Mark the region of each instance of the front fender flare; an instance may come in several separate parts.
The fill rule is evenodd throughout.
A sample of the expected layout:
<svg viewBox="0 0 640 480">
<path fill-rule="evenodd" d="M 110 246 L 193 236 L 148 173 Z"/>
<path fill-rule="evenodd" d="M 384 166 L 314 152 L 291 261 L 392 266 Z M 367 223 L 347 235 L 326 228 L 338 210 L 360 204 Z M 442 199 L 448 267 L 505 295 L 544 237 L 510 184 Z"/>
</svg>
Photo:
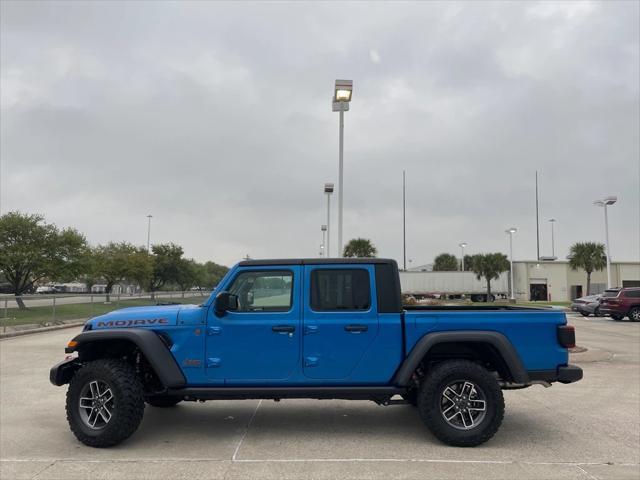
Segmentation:
<svg viewBox="0 0 640 480">
<path fill-rule="evenodd" d="M 121 340 L 128 341 L 136 345 L 144 355 L 163 385 L 168 388 L 182 388 L 186 383 L 185 377 L 168 348 L 156 333 L 151 330 L 130 328 L 132 329 L 125 329 L 94 330 L 81 333 L 73 338 L 71 342 L 78 342 L 75 346 L 65 349 L 66 353 L 78 352 L 90 345 L 90 344 Z"/>
<path fill-rule="evenodd" d="M 435 332 L 424 335 L 415 345 L 394 376 L 392 383 L 399 386 L 407 386 L 413 373 L 429 350 L 438 343 L 487 343 L 496 349 L 502 357 L 513 378 L 515 383 L 524 384 L 530 384 L 529 376 L 520 358 L 510 341 L 503 334 L 493 331 L 454 331 L 452 332 Z"/>
</svg>

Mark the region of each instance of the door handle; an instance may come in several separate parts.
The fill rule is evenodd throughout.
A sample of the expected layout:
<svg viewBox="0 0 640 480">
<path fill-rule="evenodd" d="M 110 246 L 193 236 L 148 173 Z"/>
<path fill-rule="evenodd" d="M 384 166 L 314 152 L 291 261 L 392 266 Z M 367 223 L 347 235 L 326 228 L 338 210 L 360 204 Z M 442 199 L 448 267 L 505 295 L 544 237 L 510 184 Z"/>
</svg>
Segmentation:
<svg viewBox="0 0 640 480">
<path fill-rule="evenodd" d="M 284 334 L 285 333 L 291 333 L 295 331 L 295 327 L 290 325 L 278 325 L 272 327 L 272 331 L 278 333 Z"/>
<path fill-rule="evenodd" d="M 369 329 L 367 325 L 346 325 L 344 328 L 345 331 L 352 333 L 358 333 L 365 332 Z"/>
</svg>

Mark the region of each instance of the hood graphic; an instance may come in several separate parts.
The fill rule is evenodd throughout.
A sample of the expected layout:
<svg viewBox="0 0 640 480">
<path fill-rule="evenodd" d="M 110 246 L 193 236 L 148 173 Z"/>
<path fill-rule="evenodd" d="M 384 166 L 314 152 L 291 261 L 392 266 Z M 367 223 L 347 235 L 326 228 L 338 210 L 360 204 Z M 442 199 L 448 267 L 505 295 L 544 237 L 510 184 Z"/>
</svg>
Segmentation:
<svg viewBox="0 0 640 480">
<path fill-rule="evenodd" d="M 132 307 L 116 310 L 94 318 L 88 321 L 86 325 L 91 325 L 91 330 L 114 328 L 127 328 L 156 327 L 175 326 L 178 322 L 178 317 L 181 313 L 181 310 L 191 311 L 200 307 L 194 305 L 155 305 L 157 306 L 136 307 Z"/>
</svg>

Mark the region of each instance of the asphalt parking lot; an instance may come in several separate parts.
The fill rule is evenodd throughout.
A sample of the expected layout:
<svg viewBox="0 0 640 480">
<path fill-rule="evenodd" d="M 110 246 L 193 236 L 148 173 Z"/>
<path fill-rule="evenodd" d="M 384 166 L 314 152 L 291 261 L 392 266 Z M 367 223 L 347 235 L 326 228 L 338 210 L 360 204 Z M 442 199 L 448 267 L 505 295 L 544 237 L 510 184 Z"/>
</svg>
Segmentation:
<svg viewBox="0 0 640 480">
<path fill-rule="evenodd" d="M 607 318 L 585 318 L 571 315 L 570 322 L 576 325 L 578 343 L 590 350 L 571 359 L 585 370 L 585 380 L 573 385 L 535 386 L 525 390 L 505 392 L 507 410 L 501 430 L 489 443 L 470 449 L 448 447 L 438 442 L 421 424 L 412 406 L 380 407 L 370 402 L 294 400 L 272 401 L 223 401 L 201 404 L 183 403 L 171 410 L 147 407 L 142 425 L 132 438 L 115 448 L 99 450 L 79 444 L 68 429 L 64 411 L 65 388 L 54 388 L 48 381 L 48 368 L 63 358 L 63 346 L 78 328 L 0 340 L 0 479 L 204 479 L 288 478 L 321 479 L 348 478 L 458 479 L 462 478 L 521 479 L 640 479 L 640 323 L 615 322 Z"/>
</svg>

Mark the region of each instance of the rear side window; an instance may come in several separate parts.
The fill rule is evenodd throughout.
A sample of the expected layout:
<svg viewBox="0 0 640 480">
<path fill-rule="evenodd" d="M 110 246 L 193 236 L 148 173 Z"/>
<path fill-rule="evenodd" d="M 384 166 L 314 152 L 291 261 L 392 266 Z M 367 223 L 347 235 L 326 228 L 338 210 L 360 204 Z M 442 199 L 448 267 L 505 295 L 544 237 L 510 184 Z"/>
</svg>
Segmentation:
<svg viewBox="0 0 640 480">
<path fill-rule="evenodd" d="M 617 297 L 619 293 L 619 290 L 607 290 L 603 293 L 603 297 Z"/>
<path fill-rule="evenodd" d="M 360 310 L 368 310 L 371 304 L 369 272 L 363 269 L 317 269 L 311 272 L 311 308 L 315 311 L 337 311 Z"/>
<path fill-rule="evenodd" d="M 624 296 L 628 298 L 640 298 L 640 290 L 632 290 L 625 292 Z"/>
</svg>

